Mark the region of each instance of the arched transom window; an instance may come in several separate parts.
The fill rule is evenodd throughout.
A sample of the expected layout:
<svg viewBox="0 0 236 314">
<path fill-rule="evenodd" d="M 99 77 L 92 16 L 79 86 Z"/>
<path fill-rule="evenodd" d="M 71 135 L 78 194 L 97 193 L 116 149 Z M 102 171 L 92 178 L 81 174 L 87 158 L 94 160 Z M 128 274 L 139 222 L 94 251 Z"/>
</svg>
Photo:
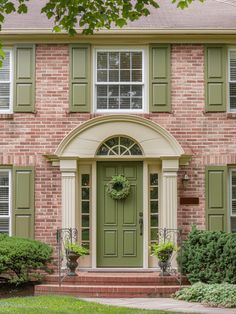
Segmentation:
<svg viewBox="0 0 236 314">
<path fill-rule="evenodd" d="M 110 155 L 117 156 L 138 155 L 143 155 L 142 151 L 140 147 L 135 141 L 130 138 L 122 136 L 116 136 L 118 137 L 113 137 L 105 141 L 99 148 L 96 155 L 101 156 Z"/>
</svg>

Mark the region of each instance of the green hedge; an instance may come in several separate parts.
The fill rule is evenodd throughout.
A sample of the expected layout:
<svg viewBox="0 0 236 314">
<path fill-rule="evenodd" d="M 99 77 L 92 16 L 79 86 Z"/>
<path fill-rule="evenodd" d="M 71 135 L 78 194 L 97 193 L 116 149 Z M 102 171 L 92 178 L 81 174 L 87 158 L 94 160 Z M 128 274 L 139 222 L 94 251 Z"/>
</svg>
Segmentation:
<svg viewBox="0 0 236 314">
<path fill-rule="evenodd" d="M 175 294 L 175 299 L 193 302 L 199 302 L 205 304 L 209 306 L 217 307 L 224 307 L 231 308 L 236 307 L 236 285 L 226 283 L 222 284 L 211 284 L 197 283 L 190 287 L 191 288 L 186 288 L 182 289 Z"/>
<path fill-rule="evenodd" d="M 51 261 L 52 252 L 52 248 L 46 244 L 35 240 L 12 237 L 5 235 L 0 235 L 0 275 L 5 277 L 11 283 L 19 284 L 31 281 L 32 280 L 41 280 L 40 270 L 50 272 L 48 265 Z"/>
<path fill-rule="evenodd" d="M 182 257 L 182 268 L 184 275 L 185 273 L 191 283 L 199 282 L 200 281 L 206 283 L 218 283 L 227 282 L 232 284 L 236 284 L 236 234 L 222 232 L 202 231 L 196 229 L 194 226 L 187 239 L 183 244 Z"/>
</svg>

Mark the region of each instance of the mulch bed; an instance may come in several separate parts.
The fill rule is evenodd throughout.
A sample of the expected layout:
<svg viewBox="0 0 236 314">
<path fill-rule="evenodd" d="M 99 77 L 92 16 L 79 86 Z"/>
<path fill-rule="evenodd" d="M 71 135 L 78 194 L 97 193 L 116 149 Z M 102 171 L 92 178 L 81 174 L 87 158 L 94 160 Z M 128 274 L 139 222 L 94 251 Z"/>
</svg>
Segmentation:
<svg viewBox="0 0 236 314">
<path fill-rule="evenodd" d="M 11 284 L 4 282 L 0 281 L 0 299 L 3 298 L 18 297 L 33 296 L 34 294 L 34 284 L 30 283 L 22 285 L 21 285 L 17 287 Z"/>
</svg>

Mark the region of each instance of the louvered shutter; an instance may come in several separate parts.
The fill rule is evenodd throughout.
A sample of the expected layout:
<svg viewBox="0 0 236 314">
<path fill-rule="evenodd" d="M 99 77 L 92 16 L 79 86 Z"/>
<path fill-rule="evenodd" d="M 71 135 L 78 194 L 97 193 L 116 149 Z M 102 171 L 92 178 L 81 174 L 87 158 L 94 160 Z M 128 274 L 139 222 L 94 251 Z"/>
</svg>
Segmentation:
<svg viewBox="0 0 236 314">
<path fill-rule="evenodd" d="M 149 95 L 150 101 L 150 112 L 167 112 L 171 111 L 170 85 L 170 45 L 154 45 L 154 44 L 150 46 L 150 52 L 149 56 L 150 62 L 150 78 L 149 82 L 150 86 L 150 91 Z"/>
<path fill-rule="evenodd" d="M 90 45 L 71 45 L 70 48 L 70 112 L 90 112 L 91 108 L 90 107 L 90 95 L 91 91 L 90 85 L 91 87 L 90 80 Z"/>
</svg>

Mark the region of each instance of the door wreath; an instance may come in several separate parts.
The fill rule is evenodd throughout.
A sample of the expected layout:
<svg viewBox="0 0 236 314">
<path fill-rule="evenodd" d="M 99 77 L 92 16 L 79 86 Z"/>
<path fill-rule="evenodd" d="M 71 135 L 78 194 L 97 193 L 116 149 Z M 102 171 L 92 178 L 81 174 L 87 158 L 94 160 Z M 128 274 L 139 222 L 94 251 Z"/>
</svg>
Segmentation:
<svg viewBox="0 0 236 314">
<path fill-rule="evenodd" d="M 115 200 L 121 200 L 127 198 L 130 193 L 130 184 L 127 178 L 123 175 L 115 175 L 114 177 L 113 175 L 111 180 L 107 185 L 107 192 L 110 197 Z"/>
</svg>

